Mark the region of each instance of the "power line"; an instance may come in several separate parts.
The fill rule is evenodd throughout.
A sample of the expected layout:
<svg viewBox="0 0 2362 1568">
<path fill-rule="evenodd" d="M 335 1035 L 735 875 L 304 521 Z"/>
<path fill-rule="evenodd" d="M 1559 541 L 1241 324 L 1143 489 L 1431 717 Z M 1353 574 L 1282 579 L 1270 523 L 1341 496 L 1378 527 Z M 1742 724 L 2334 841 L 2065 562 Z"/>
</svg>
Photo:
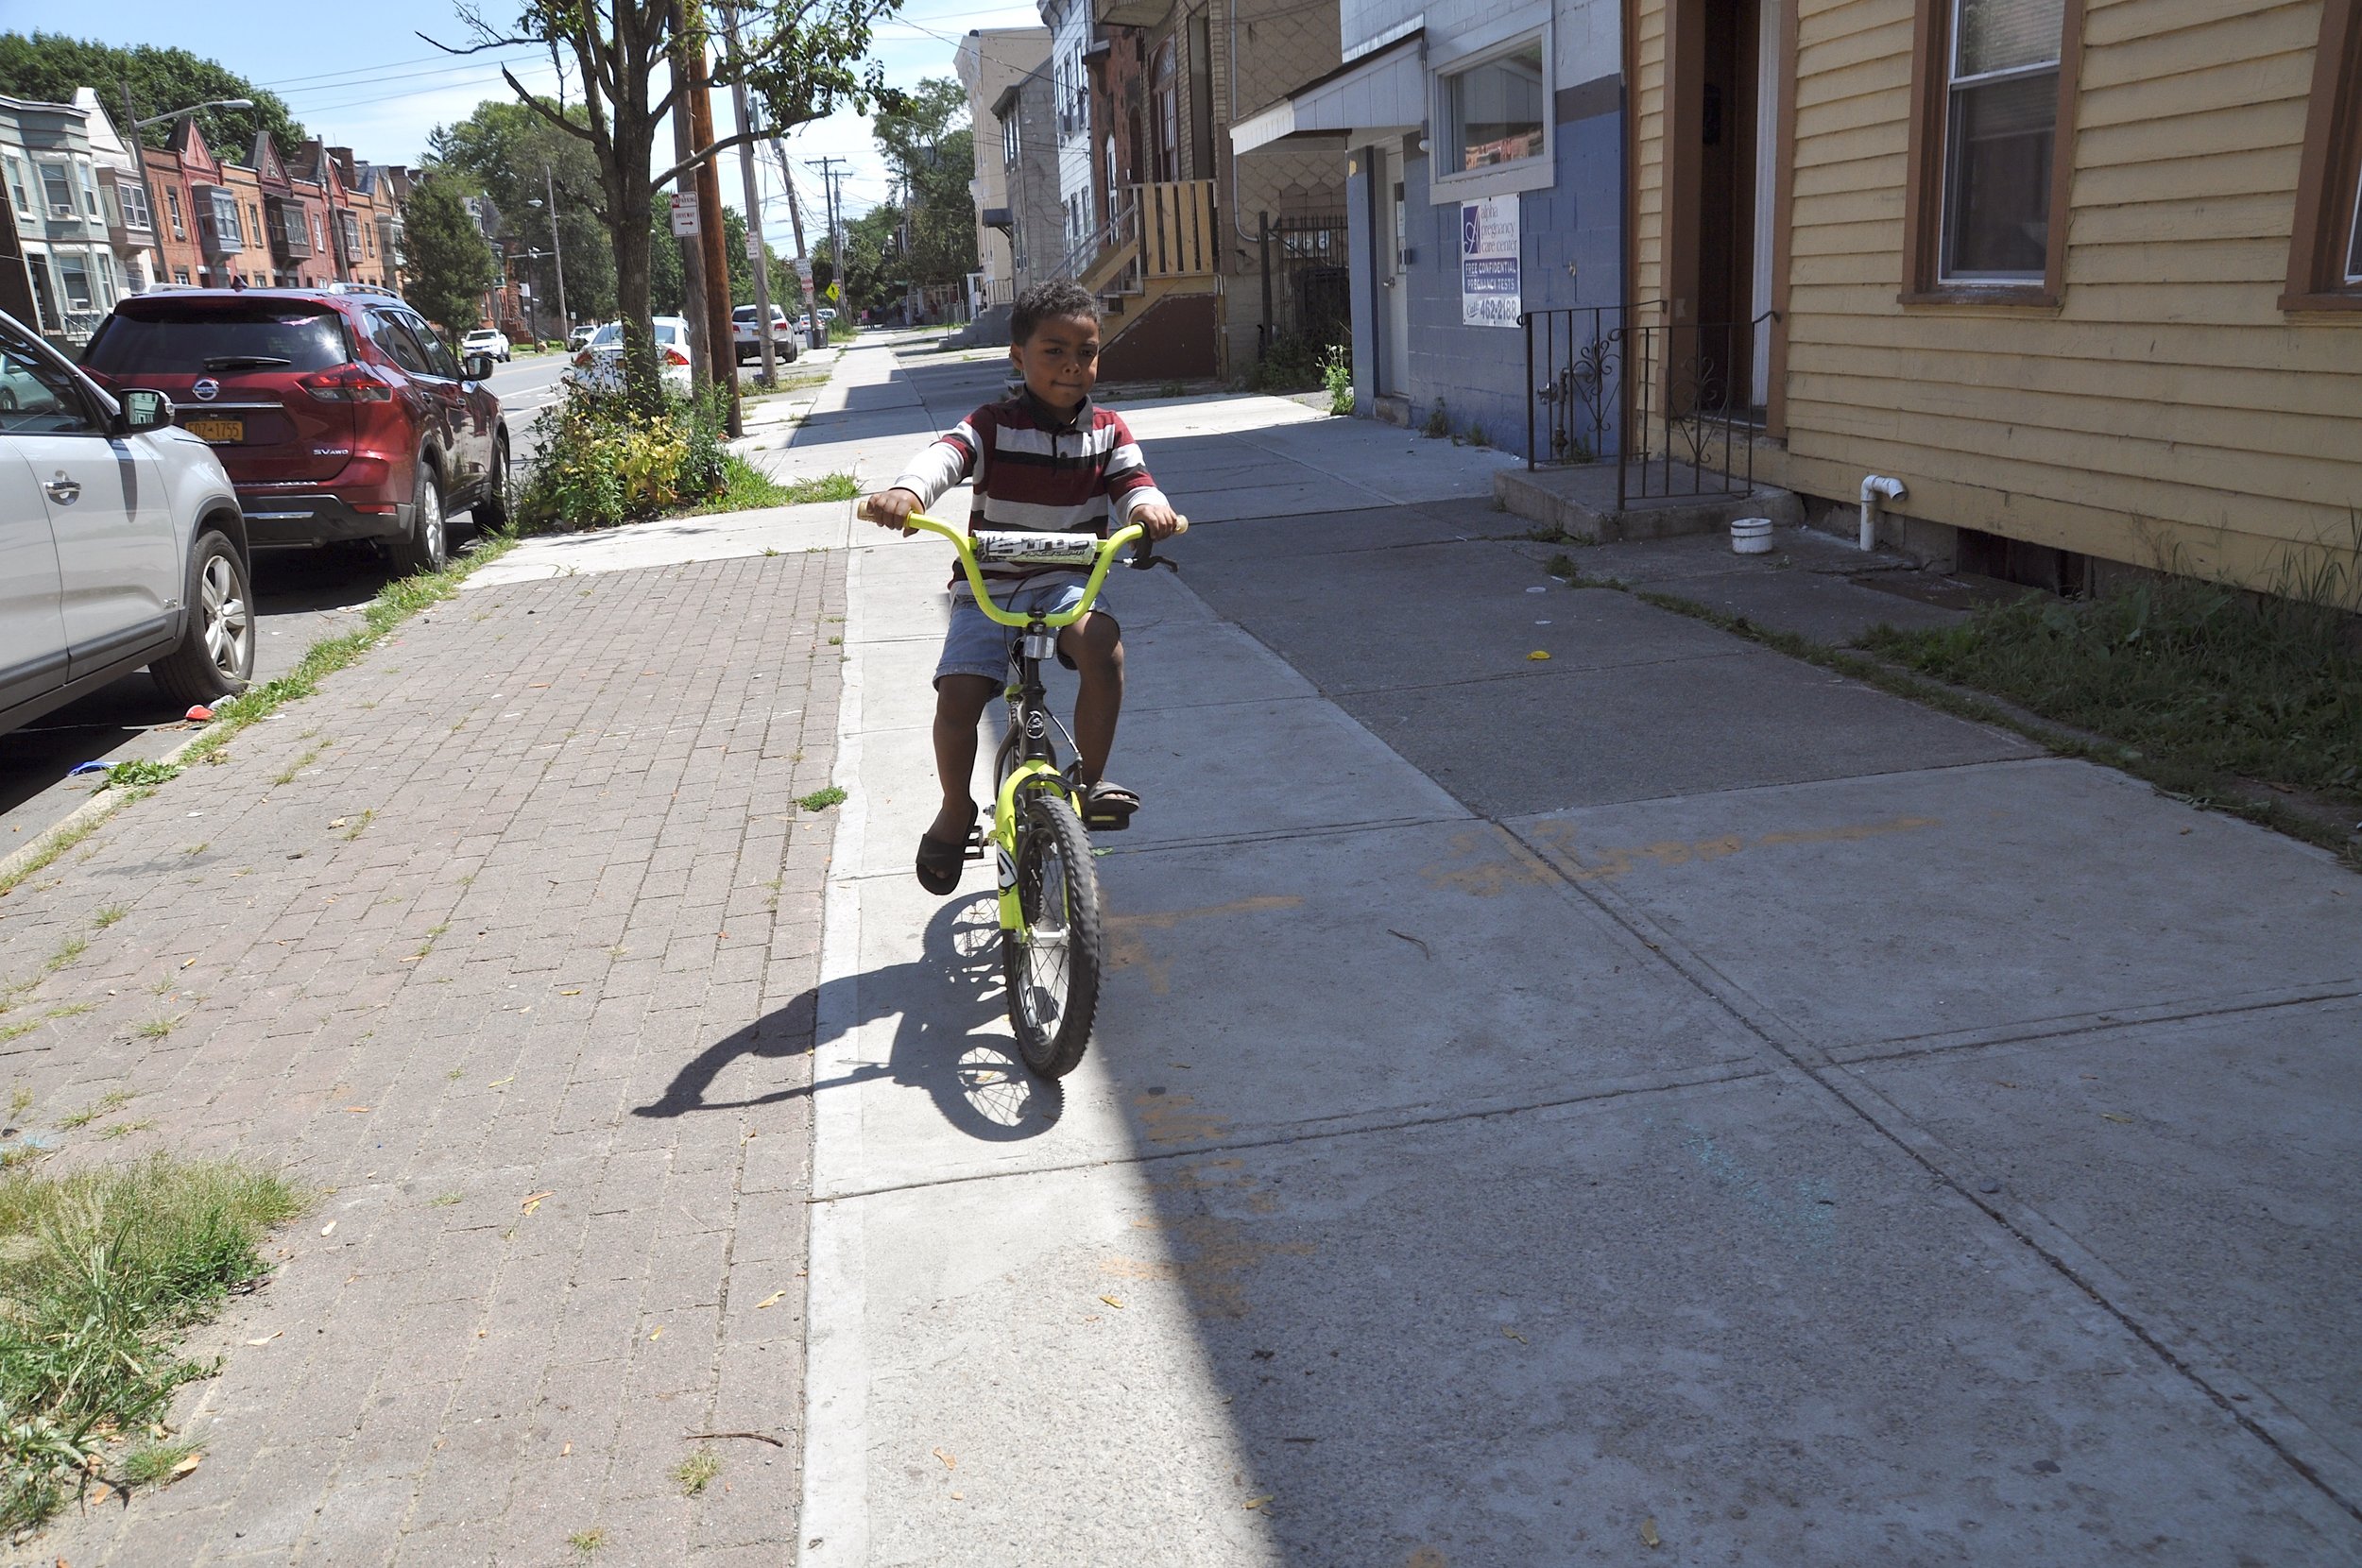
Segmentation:
<svg viewBox="0 0 2362 1568">
<path fill-rule="evenodd" d="M 253 85 L 274 91 L 282 88 L 342 77 L 357 77 L 365 79 L 382 79 L 382 71 L 406 66 L 441 61 L 448 63 L 469 58 L 499 60 L 539 57 L 541 50 L 530 50 L 515 56 L 485 56 L 464 57 L 444 54 L 386 62 L 374 67 L 349 69 L 269 81 L 256 81 Z"/>
</svg>

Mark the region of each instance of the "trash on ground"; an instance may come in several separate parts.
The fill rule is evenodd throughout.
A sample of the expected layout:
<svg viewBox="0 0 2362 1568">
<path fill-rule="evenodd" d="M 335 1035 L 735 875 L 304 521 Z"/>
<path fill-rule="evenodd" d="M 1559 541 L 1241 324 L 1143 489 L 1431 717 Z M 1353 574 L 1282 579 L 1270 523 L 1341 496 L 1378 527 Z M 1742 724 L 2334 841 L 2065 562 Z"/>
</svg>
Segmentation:
<svg viewBox="0 0 2362 1568">
<path fill-rule="evenodd" d="M 1661 1546 L 1662 1542 L 1652 1516 L 1644 1519 L 1640 1527 L 1640 1538 L 1645 1547 L 1655 1548 Z"/>
<path fill-rule="evenodd" d="M 955 1457 L 939 1446 L 932 1450 L 933 1455 L 942 1462 L 948 1470 L 957 1470 L 957 1461 Z"/>
<path fill-rule="evenodd" d="M 1531 661 L 1548 661 L 1552 656 L 1546 650 L 1536 650 L 1529 653 L 1527 658 Z"/>
<path fill-rule="evenodd" d="M 185 721 L 199 724 L 209 722 L 214 718 L 214 711 L 209 707 L 199 704 L 191 707 L 184 715 Z"/>
<path fill-rule="evenodd" d="M 521 1207 L 522 1212 L 529 1215 L 536 1212 L 540 1202 L 549 1197 L 555 1196 L 556 1188 L 531 1194 L 522 1201 Z"/>
<path fill-rule="evenodd" d="M 68 776 L 81 776 L 95 773 L 106 773 L 110 765 L 102 761 L 93 760 L 75 765 L 69 772 Z"/>
</svg>

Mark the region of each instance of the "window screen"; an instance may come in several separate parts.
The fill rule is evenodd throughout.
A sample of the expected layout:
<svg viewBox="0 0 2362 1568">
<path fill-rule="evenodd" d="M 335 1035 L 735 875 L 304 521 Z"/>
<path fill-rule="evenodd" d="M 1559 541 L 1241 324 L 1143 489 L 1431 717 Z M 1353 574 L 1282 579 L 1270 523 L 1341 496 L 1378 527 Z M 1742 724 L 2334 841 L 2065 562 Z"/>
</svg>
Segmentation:
<svg viewBox="0 0 2362 1568">
<path fill-rule="evenodd" d="M 1952 0 L 1953 25 L 1946 107 L 1942 276 L 1953 281 L 2022 281 L 2043 278 L 2046 264 L 2062 22 L 2062 0 Z"/>
</svg>

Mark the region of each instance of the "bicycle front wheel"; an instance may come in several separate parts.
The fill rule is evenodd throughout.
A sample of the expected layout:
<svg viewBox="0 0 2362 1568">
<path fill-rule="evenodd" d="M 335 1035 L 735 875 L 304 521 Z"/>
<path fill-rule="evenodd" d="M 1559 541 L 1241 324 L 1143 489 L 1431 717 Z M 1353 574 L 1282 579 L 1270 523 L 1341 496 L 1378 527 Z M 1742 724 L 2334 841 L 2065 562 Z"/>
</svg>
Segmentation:
<svg viewBox="0 0 2362 1568">
<path fill-rule="evenodd" d="M 1002 932 L 1008 1008 L 1022 1060 L 1033 1072 L 1047 1079 L 1070 1073 L 1084 1056 L 1093 1024 L 1104 954 L 1100 896 L 1088 837 L 1071 807 L 1056 794 L 1036 793 L 1026 802 L 1018 826 L 1015 872 L 1026 929 Z"/>
</svg>

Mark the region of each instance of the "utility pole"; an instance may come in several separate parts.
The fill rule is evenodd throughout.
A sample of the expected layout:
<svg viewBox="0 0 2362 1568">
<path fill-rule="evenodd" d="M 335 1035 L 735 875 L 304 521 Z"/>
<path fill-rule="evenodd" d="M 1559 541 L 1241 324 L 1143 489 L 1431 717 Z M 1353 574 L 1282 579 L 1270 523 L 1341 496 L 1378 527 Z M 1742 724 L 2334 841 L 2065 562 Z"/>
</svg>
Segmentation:
<svg viewBox="0 0 2362 1568">
<path fill-rule="evenodd" d="M 758 339 L 761 358 L 761 379 L 765 385 L 778 385 L 776 352 L 771 332 L 772 313 L 768 271 L 768 256 L 763 235 L 755 145 L 751 141 L 742 144 L 740 151 L 747 226 L 747 247 L 753 274 Z M 748 128 L 747 95 L 742 79 L 732 83 L 733 111 L 737 128 L 743 134 Z M 727 35 L 733 56 L 741 50 L 736 5 L 726 0 L 724 13 Z"/>
<path fill-rule="evenodd" d="M 849 162 L 833 156 L 809 161 L 809 165 L 821 169 L 828 206 L 828 218 L 833 277 L 832 282 L 837 291 L 841 306 L 849 309 L 849 297 L 846 289 L 846 266 L 837 181 L 842 178 L 835 173 L 835 165 Z"/>
<path fill-rule="evenodd" d="M 727 431 L 733 439 L 744 434 L 732 330 L 732 308 L 726 230 L 716 161 L 709 156 L 699 162 L 694 172 L 705 268 L 706 316 L 704 329 L 709 337 L 710 366 L 717 383 L 727 388 Z M 702 0 L 690 13 L 696 17 L 696 31 L 689 40 L 695 74 L 689 105 L 693 154 L 715 142 Z"/>
<path fill-rule="evenodd" d="M 544 169 L 555 262 L 554 272 L 560 320 L 561 337 L 570 333 L 573 326 L 568 310 L 563 280 L 563 263 L 553 177 L 549 165 L 545 162 Z"/>
<path fill-rule="evenodd" d="M 684 315 L 690 325 L 689 339 L 693 387 L 701 388 L 710 383 L 713 368 L 708 348 L 705 287 L 705 255 L 701 239 L 683 236 L 678 239 L 684 276 Z M 674 10 L 676 43 L 671 59 L 676 98 L 672 112 L 676 160 L 685 161 L 693 154 L 692 117 L 686 103 L 692 94 L 687 59 L 682 9 L 676 4 Z M 695 205 L 694 171 L 686 171 L 676 179 L 676 195 Z"/>
</svg>

